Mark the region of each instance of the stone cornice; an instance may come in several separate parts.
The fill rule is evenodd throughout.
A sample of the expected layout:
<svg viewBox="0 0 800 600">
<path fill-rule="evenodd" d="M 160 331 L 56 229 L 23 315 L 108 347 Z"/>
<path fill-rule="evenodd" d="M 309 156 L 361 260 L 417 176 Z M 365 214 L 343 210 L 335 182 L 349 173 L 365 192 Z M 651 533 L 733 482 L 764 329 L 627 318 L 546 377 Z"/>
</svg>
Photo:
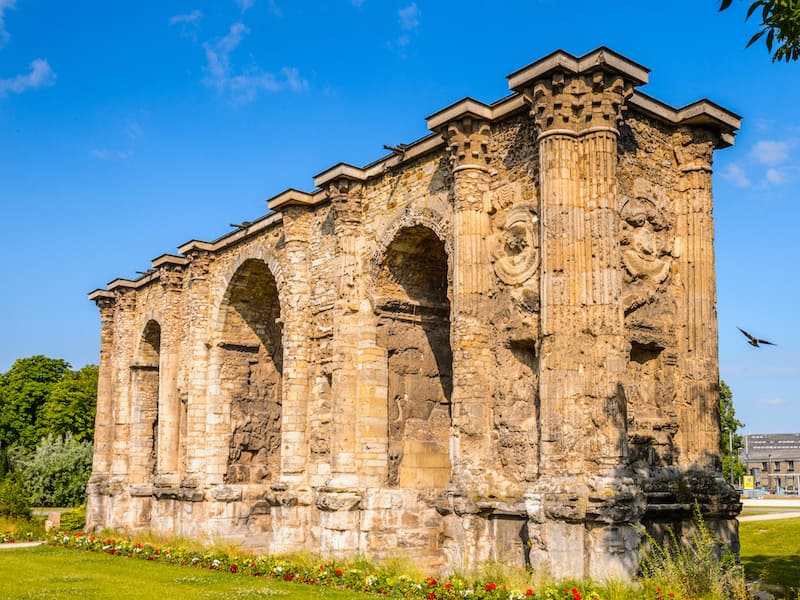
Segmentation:
<svg viewBox="0 0 800 600">
<path fill-rule="evenodd" d="M 88 299 L 95 302 L 99 304 L 102 302 L 111 302 L 115 301 L 115 295 L 111 291 L 99 288 L 94 290 L 88 294 Z"/>
<path fill-rule="evenodd" d="M 427 125 L 429 129 L 436 132 L 443 132 L 451 122 L 467 118 L 471 118 L 481 121 L 492 121 L 495 117 L 491 106 L 467 97 L 435 113 L 427 118 Z"/>
<path fill-rule="evenodd" d="M 364 170 L 360 168 L 344 163 L 339 163 L 314 176 L 313 180 L 316 187 L 323 188 L 327 184 L 338 179 L 346 179 L 356 181 L 363 181 L 367 178 Z"/>
<path fill-rule="evenodd" d="M 178 247 L 178 251 L 184 255 L 194 249 L 216 252 L 221 250 L 246 238 L 268 229 L 280 222 L 283 219 L 281 213 L 270 213 L 259 218 L 255 221 L 246 224 L 222 236 L 211 242 L 196 240 L 191 240 Z"/>
<path fill-rule="evenodd" d="M 182 256 L 167 254 L 163 254 L 151 260 L 151 266 L 155 269 L 164 266 L 170 265 L 179 266 L 185 266 L 190 262 L 186 257 Z"/>
<path fill-rule="evenodd" d="M 741 116 L 734 113 L 707 99 L 702 99 L 681 108 L 674 108 L 646 94 L 636 91 L 628 101 L 629 105 L 659 120 L 678 125 L 707 127 L 719 133 L 720 139 L 716 147 L 721 148 L 733 145 L 735 132 L 741 127 Z"/>
<path fill-rule="evenodd" d="M 293 188 L 290 188 L 285 191 L 267 200 L 267 206 L 270 211 L 277 211 L 282 208 L 288 206 L 312 206 L 318 203 L 322 200 L 321 194 L 317 195 L 301 191 Z"/>
<path fill-rule="evenodd" d="M 531 85 L 537 80 L 545 78 L 556 71 L 579 74 L 599 69 L 624 75 L 634 85 L 642 85 L 648 83 L 649 69 L 605 47 L 600 47 L 580 57 L 576 57 L 569 53 L 559 50 L 518 70 L 507 76 L 509 88 L 516 91 L 520 91 Z"/>
</svg>

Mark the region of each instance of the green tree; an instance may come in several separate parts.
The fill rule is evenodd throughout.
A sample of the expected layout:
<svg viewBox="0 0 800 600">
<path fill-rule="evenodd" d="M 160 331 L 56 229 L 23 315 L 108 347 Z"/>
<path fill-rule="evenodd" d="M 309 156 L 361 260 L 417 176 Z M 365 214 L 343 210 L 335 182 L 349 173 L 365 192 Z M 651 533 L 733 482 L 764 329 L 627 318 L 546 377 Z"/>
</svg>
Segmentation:
<svg viewBox="0 0 800 600">
<path fill-rule="evenodd" d="M 30 501 L 35 506 L 78 506 L 84 502 L 86 485 L 91 474 L 93 451 L 92 443 L 87 441 L 79 442 L 70 433 L 62 437 L 49 434 L 40 441 L 33 452 L 27 454 L 18 446 L 9 451 L 14 467 L 23 477 L 30 494 Z"/>
<path fill-rule="evenodd" d="M 41 438 L 49 434 L 61 436 L 71 431 L 78 440 L 93 440 L 98 368 L 92 364 L 77 371 L 70 370 L 70 364 L 61 359 L 54 359 L 39 355 L 17 360 L 9 371 L 0 375 L 0 446 L 5 447 L 18 443 L 27 451 L 32 451 Z"/>
<path fill-rule="evenodd" d="M 42 435 L 37 421 L 39 409 L 44 405 L 53 386 L 62 379 L 69 368 L 69 363 L 60 359 L 53 359 L 40 355 L 16 360 L 10 370 L 0 376 L 0 444 L 5 447 L 17 442 L 27 449 L 33 449 Z"/>
<path fill-rule="evenodd" d="M 783 60 L 788 62 L 800 58 L 800 0 L 756 0 L 750 4 L 745 20 L 749 20 L 754 14 L 760 15 L 761 19 L 757 33 L 752 36 L 747 45 L 749 47 L 763 37 L 768 50 L 772 55 L 773 62 Z M 721 0 L 720 11 L 727 10 L 731 5 L 733 0 Z"/>
<path fill-rule="evenodd" d="M 733 475 L 734 481 L 739 481 L 744 474 L 744 465 L 738 461 L 738 450 L 743 447 L 743 438 L 736 432 L 745 425 L 736 418 L 733 403 L 733 394 L 729 387 L 724 381 L 720 381 L 720 422 L 721 428 L 720 447 L 723 463 L 723 472 L 727 481 L 731 481 L 731 468 L 733 468 Z M 730 452 L 731 438 L 732 436 L 733 457 Z"/>
<path fill-rule="evenodd" d="M 78 371 L 69 371 L 51 389 L 49 395 L 40 409 L 38 417 L 38 427 L 40 434 L 52 434 L 62 436 L 70 432 L 77 441 L 93 441 L 98 375 L 98 367 L 94 365 L 88 365 Z"/>
</svg>

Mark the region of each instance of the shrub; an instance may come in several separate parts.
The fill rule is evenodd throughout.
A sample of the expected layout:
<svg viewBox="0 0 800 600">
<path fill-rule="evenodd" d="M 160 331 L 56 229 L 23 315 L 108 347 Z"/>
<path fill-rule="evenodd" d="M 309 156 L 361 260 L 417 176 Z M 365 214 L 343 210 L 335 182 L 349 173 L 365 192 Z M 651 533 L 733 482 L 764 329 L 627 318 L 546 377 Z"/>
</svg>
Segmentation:
<svg viewBox="0 0 800 600">
<path fill-rule="evenodd" d="M 29 519 L 31 516 L 31 504 L 28 490 L 25 485 L 24 479 L 20 473 L 12 470 L 0 481 L 0 515 L 15 518 Z"/>
<path fill-rule="evenodd" d="M 82 531 L 86 523 L 86 509 L 85 504 L 75 509 L 62 513 L 60 521 L 60 528 L 67 532 L 71 532 Z"/>
<path fill-rule="evenodd" d="M 91 473 L 93 450 L 91 442 L 77 442 L 70 433 L 61 438 L 50 435 L 42 439 L 31 454 L 27 454 L 19 448 L 13 449 L 10 453 L 15 466 L 22 474 L 27 482 L 30 492 L 30 501 L 35 506 L 78 506 L 85 501 L 85 489 Z"/>
<path fill-rule="evenodd" d="M 743 570 L 737 563 L 735 554 L 725 547 L 715 538 L 706 525 L 700 511 L 699 505 L 695 502 L 694 519 L 696 528 L 684 542 L 680 542 L 673 531 L 669 529 L 669 535 L 661 545 L 651 536 L 645 533 L 650 546 L 643 556 L 641 568 L 645 589 L 667 589 L 676 590 L 683 598 L 707 598 L 713 600 L 747 600 L 748 596 L 746 589 Z"/>
</svg>

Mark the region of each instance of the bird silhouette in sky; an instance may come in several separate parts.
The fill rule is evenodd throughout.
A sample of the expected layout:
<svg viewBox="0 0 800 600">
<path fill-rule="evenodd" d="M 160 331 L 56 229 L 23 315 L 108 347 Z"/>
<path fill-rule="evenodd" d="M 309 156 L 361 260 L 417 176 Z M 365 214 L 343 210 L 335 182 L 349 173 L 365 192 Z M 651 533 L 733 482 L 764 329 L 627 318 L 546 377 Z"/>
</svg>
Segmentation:
<svg viewBox="0 0 800 600">
<path fill-rule="evenodd" d="M 754 347 L 758 347 L 763 344 L 770 345 L 777 345 L 773 343 L 766 340 L 760 339 L 755 337 L 741 328 L 737 327 L 748 339 L 748 343 Z"/>
</svg>

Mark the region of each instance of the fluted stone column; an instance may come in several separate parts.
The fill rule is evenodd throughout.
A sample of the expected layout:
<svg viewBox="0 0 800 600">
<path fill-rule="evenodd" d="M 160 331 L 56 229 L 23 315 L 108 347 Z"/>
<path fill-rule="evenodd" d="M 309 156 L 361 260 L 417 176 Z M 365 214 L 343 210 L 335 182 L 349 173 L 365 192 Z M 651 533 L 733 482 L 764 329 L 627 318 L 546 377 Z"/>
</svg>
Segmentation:
<svg viewBox="0 0 800 600">
<path fill-rule="evenodd" d="M 681 174 L 679 182 L 680 200 L 676 235 L 679 247 L 678 268 L 681 283 L 679 353 L 682 373 L 687 379 L 685 396 L 679 410 L 680 426 L 679 437 L 684 467 L 699 469 L 712 467 L 719 448 L 719 406 L 718 335 L 716 304 L 713 205 L 711 182 L 714 141 L 711 134 L 696 131 L 691 139 L 688 134 L 676 148 L 675 152 Z"/>
<path fill-rule="evenodd" d="M 637 519 L 643 507 L 627 465 L 625 398 L 623 391 L 629 348 L 624 332 L 617 212 L 617 122 L 623 102 L 632 88 L 620 74 L 598 71 L 576 74 L 552 71 L 534 83 L 527 93 L 538 128 L 540 169 L 541 277 L 540 415 L 541 419 L 540 474 L 534 519 L 549 519 L 544 535 L 546 554 L 554 575 L 570 573 L 595 577 L 629 575 L 637 568 L 633 555 L 638 535 L 614 524 Z M 591 559 L 573 551 L 572 546 L 587 548 Z M 626 552 L 614 554 L 614 548 L 626 548 Z M 585 528 L 591 522 L 601 527 Z"/>
<path fill-rule="evenodd" d="M 171 487 L 176 486 L 180 481 L 179 464 L 179 455 L 181 418 L 180 401 L 178 394 L 178 373 L 180 364 L 182 335 L 181 327 L 183 315 L 182 293 L 183 283 L 183 268 L 172 265 L 165 265 L 160 268 L 159 283 L 162 288 L 162 314 L 165 320 L 162 324 L 160 356 L 158 414 L 158 437 L 157 476 L 156 481 L 159 485 Z"/>
<path fill-rule="evenodd" d="M 454 436 L 453 482 L 465 492 L 490 493 L 486 459 L 489 454 L 489 438 L 492 421 L 491 397 L 487 393 L 486 381 L 492 378 L 493 362 L 491 347 L 494 342 L 492 330 L 483 313 L 492 282 L 492 274 L 488 241 L 491 231 L 487 205 L 491 176 L 488 169 L 490 127 L 488 121 L 466 115 L 449 123 L 442 133 L 449 147 L 452 169 L 452 186 L 454 255 L 452 259 L 453 285 L 453 300 L 451 316 L 451 346 L 453 350 L 453 387 L 451 401 Z"/>
<path fill-rule="evenodd" d="M 309 453 L 307 439 L 310 349 L 309 329 L 311 325 L 310 305 L 311 291 L 309 264 L 309 244 L 312 234 L 313 213 L 306 207 L 291 205 L 282 208 L 285 245 L 284 289 L 282 310 L 283 324 L 283 381 L 281 473 L 281 480 L 285 482 L 302 482 L 305 477 L 305 468 Z"/>
<path fill-rule="evenodd" d="M 115 344 L 114 331 L 115 298 L 111 292 L 104 292 L 94 300 L 100 312 L 100 321 L 101 325 L 97 398 L 92 475 L 88 483 L 87 498 L 87 529 L 92 530 L 102 527 L 109 520 L 108 507 L 109 482 L 111 477 L 112 447 L 114 436 L 113 401 L 113 360 Z"/>
</svg>

